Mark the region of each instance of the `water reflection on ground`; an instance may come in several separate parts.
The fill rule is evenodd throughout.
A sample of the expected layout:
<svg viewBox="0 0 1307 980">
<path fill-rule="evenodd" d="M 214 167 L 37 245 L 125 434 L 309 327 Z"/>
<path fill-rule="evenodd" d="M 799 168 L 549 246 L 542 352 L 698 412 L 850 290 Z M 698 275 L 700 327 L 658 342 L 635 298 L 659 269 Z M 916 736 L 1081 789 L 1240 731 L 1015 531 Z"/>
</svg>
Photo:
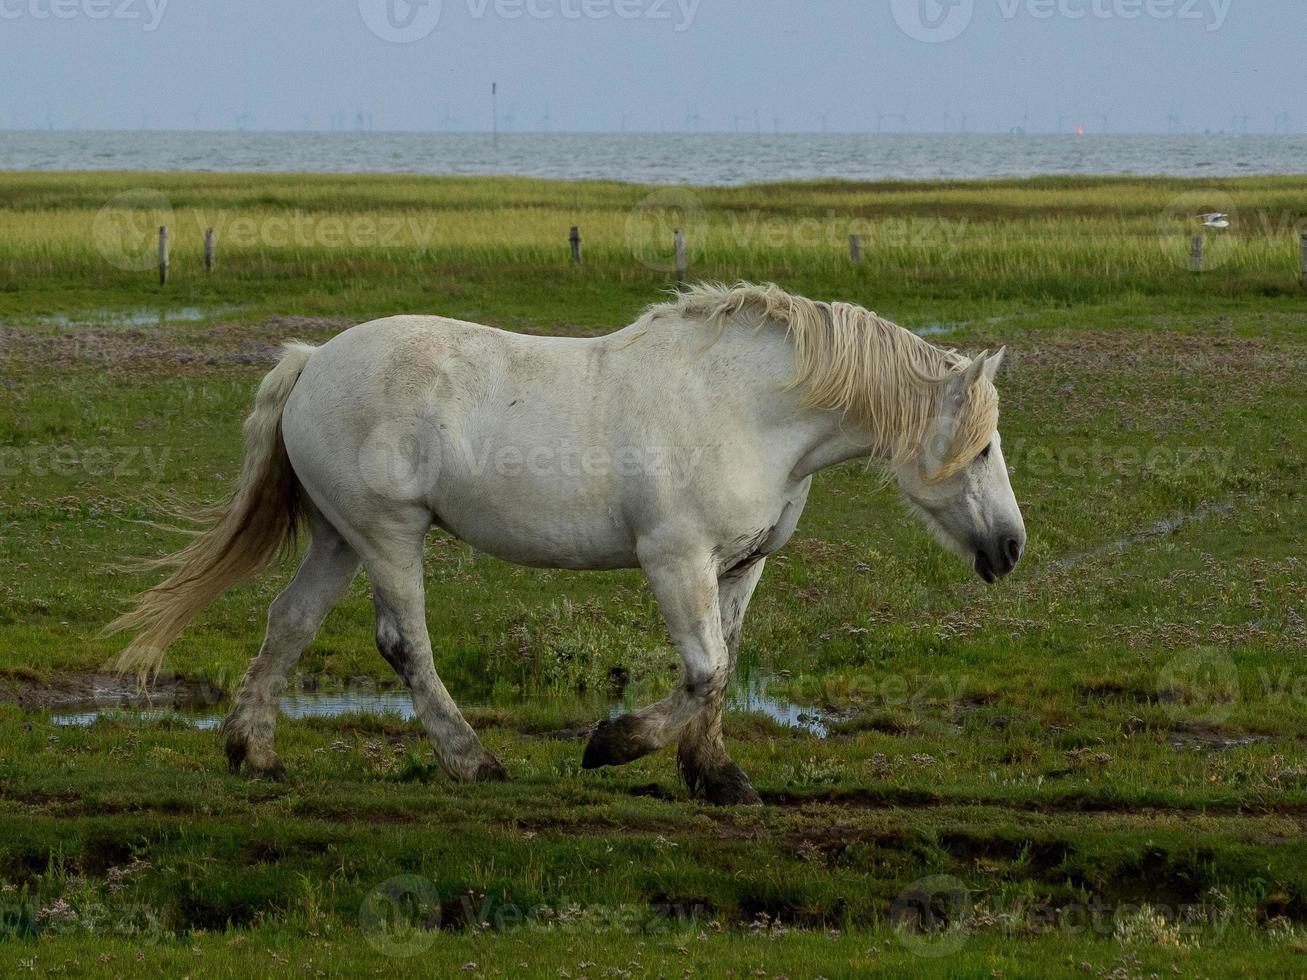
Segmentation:
<svg viewBox="0 0 1307 980">
<path fill-rule="evenodd" d="M 126 686 L 107 685 L 96 689 L 90 702 L 61 704 L 51 720 L 64 726 L 88 726 L 105 717 L 129 720 L 139 723 L 175 722 L 203 730 L 217 729 L 227 709 L 218 692 L 206 697 L 203 689 L 188 688 L 150 698 Z M 340 687 L 331 687 L 317 677 L 300 678 L 280 701 L 282 715 L 292 719 L 325 718 L 360 715 L 410 720 L 416 717 L 409 694 L 403 687 L 381 685 L 367 678 L 350 679 Z M 772 692 L 774 677 L 754 671 L 736 680 L 728 694 L 727 711 L 763 715 L 783 726 L 797 729 L 825 738 L 829 731 L 821 711 L 794 703 Z M 541 696 L 514 702 L 470 702 L 463 705 L 464 711 L 491 710 L 511 712 L 514 707 L 584 709 L 598 716 L 606 709 L 613 716 L 641 706 L 628 695 L 606 700 Z"/>
</svg>

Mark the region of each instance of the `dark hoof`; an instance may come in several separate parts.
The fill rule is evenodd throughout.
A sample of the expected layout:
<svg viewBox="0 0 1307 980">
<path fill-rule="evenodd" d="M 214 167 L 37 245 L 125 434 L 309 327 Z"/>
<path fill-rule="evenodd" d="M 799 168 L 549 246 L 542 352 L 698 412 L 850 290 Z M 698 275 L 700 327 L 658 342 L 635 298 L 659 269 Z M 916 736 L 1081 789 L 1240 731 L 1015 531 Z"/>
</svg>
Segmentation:
<svg viewBox="0 0 1307 980">
<path fill-rule="evenodd" d="M 492 757 L 479 766 L 471 781 L 475 783 L 483 783 L 504 782 L 508 781 L 508 773 L 499 761 Z"/>
<path fill-rule="evenodd" d="M 250 778 L 281 782 L 286 781 L 286 770 L 278 757 L 272 752 L 251 753 L 249 740 L 235 731 L 227 730 L 225 734 L 225 752 L 227 757 L 229 770 L 232 774 L 239 774 L 243 769 Z"/>
<path fill-rule="evenodd" d="M 693 797 L 713 805 L 723 806 L 759 804 L 760 799 L 744 772 L 736 765 L 729 763 L 708 769 L 691 769 L 683 764 L 681 769 L 682 775 Z"/>
<path fill-rule="evenodd" d="M 232 774 L 238 774 L 243 770 L 249 778 L 283 783 L 287 778 L 286 769 L 279 759 L 265 760 L 260 764 L 256 764 L 255 760 L 247 755 L 245 747 L 228 745 L 227 750 L 229 770 Z"/>
<path fill-rule="evenodd" d="M 629 714 L 613 720 L 603 721 L 597 725 L 583 754 L 582 767 L 587 770 L 629 763 L 647 754 L 648 750 L 637 734 L 639 721 Z"/>
<path fill-rule="evenodd" d="M 279 783 L 287 781 L 287 773 L 285 767 L 279 760 L 274 763 L 263 767 L 256 768 L 247 763 L 246 770 L 249 777 L 253 779 Z"/>
</svg>

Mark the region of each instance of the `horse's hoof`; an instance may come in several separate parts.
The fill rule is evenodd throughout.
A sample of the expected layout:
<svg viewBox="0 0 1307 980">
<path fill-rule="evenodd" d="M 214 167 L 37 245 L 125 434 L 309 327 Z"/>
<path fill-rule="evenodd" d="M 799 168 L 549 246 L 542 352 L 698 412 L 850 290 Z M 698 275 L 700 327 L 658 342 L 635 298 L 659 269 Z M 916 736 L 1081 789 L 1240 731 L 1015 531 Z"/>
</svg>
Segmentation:
<svg viewBox="0 0 1307 980">
<path fill-rule="evenodd" d="M 760 799 L 744 772 L 734 762 L 711 769 L 701 770 L 692 773 L 683 768 L 682 773 L 693 797 L 709 804 L 718 806 L 751 805 L 760 803 Z"/>
<path fill-rule="evenodd" d="M 288 779 L 286 769 L 279 759 L 274 757 L 269 761 L 265 760 L 258 765 L 254 765 L 248 759 L 246 765 L 246 773 L 251 779 L 273 782 L 284 782 Z"/>
<path fill-rule="evenodd" d="M 598 724 L 585 749 L 581 767 L 588 770 L 609 766 L 623 765 L 647 754 L 647 749 L 637 735 L 639 721 L 632 716 L 626 715 L 616 719 L 603 721 Z"/>
<path fill-rule="evenodd" d="M 508 773 L 497 759 L 490 757 L 478 767 L 471 780 L 475 783 L 481 783 L 504 782 L 508 781 Z"/>
<path fill-rule="evenodd" d="M 229 731 L 225 743 L 225 751 L 227 756 L 229 771 L 233 774 L 239 774 L 243 769 L 250 778 L 281 782 L 286 780 L 286 769 L 275 752 L 253 750 L 248 739 L 235 731 Z"/>
</svg>

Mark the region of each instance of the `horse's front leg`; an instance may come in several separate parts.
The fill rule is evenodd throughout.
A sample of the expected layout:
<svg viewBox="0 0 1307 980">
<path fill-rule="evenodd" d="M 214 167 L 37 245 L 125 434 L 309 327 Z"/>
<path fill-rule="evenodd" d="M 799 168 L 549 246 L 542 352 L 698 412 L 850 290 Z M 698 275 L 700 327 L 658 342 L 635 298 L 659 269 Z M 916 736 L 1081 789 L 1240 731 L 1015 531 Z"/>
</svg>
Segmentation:
<svg viewBox="0 0 1307 980">
<path fill-rule="evenodd" d="M 726 750 L 722 732 L 724 697 L 719 697 L 715 704 L 688 725 L 681 736 L 678 747 L 678 766 L 683 779 L 693 796 L 718 805 L 757 803 L 759 799 L 744 772 L 730 758 Z M 750 600 L 764 570 L 765 559 L 760 559 L 745 568 L 728 572 L 718 580 L 719 612 L 728 653 L 728 678 L 734 674 L 740 645 L 743 622 Z"/>
<path fill-rule="evenodd" d="M 678 687 L 664 699 L 641 710 L 599 724 L 585 750 L 582 765 L 587 769 L 627 763 L 676 742 L 686 728 L 721 702 L 729 675 L 729 657 L 718 608 L 718 584 L 713 559 L 697 550 L 644 546 L 640 550 L 641 565 L 650 581 L 672 639 L 682 657 L 683 671 Z"/>
</svg>

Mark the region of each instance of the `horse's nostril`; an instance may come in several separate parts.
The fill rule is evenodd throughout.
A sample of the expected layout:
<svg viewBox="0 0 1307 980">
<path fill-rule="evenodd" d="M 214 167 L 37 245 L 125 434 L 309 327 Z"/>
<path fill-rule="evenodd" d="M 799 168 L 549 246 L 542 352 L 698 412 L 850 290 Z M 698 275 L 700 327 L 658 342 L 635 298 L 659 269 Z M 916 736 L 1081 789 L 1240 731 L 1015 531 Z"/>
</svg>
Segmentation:
<svg viewBox="0 0 1307 980">
<path fill-rule="evenodd" d="M 1008 538 L 1005 543 L 1005 553 L 1008 560 L 1014 568 L 1020 559 L 1022 552 L 1022 547 L 1020 542 L 1015 538 Z"/>
</svg>

